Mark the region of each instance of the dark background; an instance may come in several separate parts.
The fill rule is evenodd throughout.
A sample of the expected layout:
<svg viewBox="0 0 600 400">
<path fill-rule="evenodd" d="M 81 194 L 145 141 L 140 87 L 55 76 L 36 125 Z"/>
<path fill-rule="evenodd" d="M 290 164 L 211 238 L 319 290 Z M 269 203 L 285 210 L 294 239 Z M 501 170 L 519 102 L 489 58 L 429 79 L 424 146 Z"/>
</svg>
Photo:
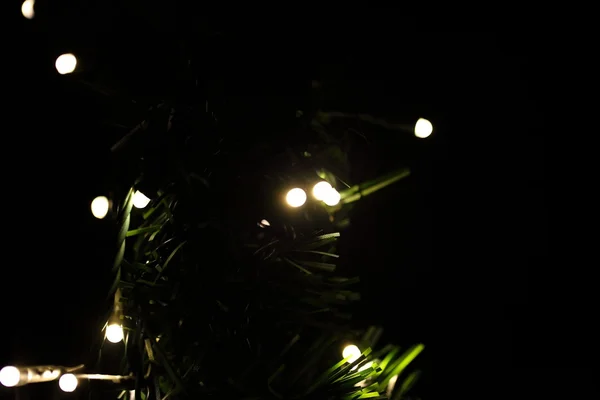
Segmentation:
<svg viewBox="0 0 600 400">
<path fill-rule="evenodd" d="M 386 339 L 405 345 L 423 341 L 428 347 L 421 363 L 426 371 L 423 393 L 481 392 L 475 386 L 498 392 L 497 380 L 508 393 L 536 393 L 558 379 L 577 379 L 592 370 L 584 359 L 564 354 L 570 340 L 556 333 L 561 323 L 551 319 L 565 303 L 548 306 L 553 293 L 543 282 L 548 263 L 543 134 L 536 129 L 544 119 L 537 93 L 538 60 L 520 38 L 496 32 L 422 32 L 416 19 L 402 17 L 394 10 L 372 11 L 353 17 L 297 16 L 269 21 L 198 17 L 192 12 L 176 12 L 176 5 L 139 8 L 129 0 L 118 7 L 111 5 L 76 7 L 83 2 L 39 3 L 35 20 L 22 19 L 17 6 L 13 12 L 18 27 L 6 50 L 12 61 L 5 79 L 3 170 L 6 234 L 3 244 L 6 257 L 1 283 L 5 314 L 0 364 L 77 364 L 86 353 L 108 288 L 103 272 L 111 267 L 113 238 L 105 222 L 92 218 L 88 202 L 111 188 L 107 153 L 111 145 L 142 119 L 146 105 L 184 85 L 173 80 L 187 56 L 192 57 L 206 78 L 219 83 L 240 115 L 259 113 L 278 118 L 281 114 L 310 103 L 310 81 L 322 81 L 328 109 L 369 113 L 394 120 L 413 121 L 422 116 L 432 120 L 435 130 L 430 139 L 420 141 L 396 132 L 377 132 L 365 163 L 369 172 L 378 174 L 408 163 L 414 176 L 360 203 L 345 241 L 347 254 L 364 275 L 364 300 L 357 317 L 360 321 L 382 323 L 386 328 Z M 70 51 L 78 55 L 82 70 L 77 81 L 71 76 L 59 76 L 53 67 L 57 55 Z"/>
</svg>

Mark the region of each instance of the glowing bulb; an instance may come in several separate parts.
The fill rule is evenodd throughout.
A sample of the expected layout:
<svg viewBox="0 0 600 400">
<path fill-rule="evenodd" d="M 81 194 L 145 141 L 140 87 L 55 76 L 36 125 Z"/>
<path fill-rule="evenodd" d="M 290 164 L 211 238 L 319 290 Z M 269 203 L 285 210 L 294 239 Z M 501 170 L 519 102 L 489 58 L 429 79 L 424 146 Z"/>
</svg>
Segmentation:
<svg viewBox="0 0 600 400">
<path fill-rule="evenodd" d="M 123 340 L 124 335 L 122 326 L 118 324 L 110 324 L 106 329 L 106 337 L 109 342 L 113 343 L 117 343 Z"/>
<path fill-rule="evenodd" d="M 149 203 L 150 199 L 141 192 L 139 190 L 134 193 L 133 198 L 133 205 L 137 208 L 141 209 L 146 207 Z"/>
<path fill-rule="evenodd" d="M 19 369 L 13 366 L 6 366 L 0 370 L 0 384 L 6 387 L 14 387 L 19 383 L 20 379 L 20 373 Z"/>
<path fill-rule="evenodd" d="M 92 201 L 91 205 L 91 209 L 93 216 L 99 219 L 105 218 L 108 213 L 109 209 L 109 201 L 107 197 L 103 196 L 98 196 Z"/>
<path fill-rule="evenodd" d="M 65 392 L 72 392 L 76 389 L 78 385 L 78 381 L 76 376 L 72 374 L 68 373 L 63 375 L 59 378 L 59 388 Z"/>
<path fill-rule="evenodd" d="M 332 188 L 331 184 L 325 181 L 321 181 L 314 185 L 312 193 L 316 200 L 323 200 L 326 195 Z"/>
<path fill-rule="evenodd" d="M 267 219 L 262 219 L 259 223 L 259 227 L 263 228 L 271 226 L 270 225 L 269 221 L 265 220 Z"/>
<path fill-rule="evenodd" d="M 287 202 L 289 206 L 296 208 L 301 206 L 306 202 L 307 198 L 307 196 L 304 190 L 300 188 L 294 188 L 289 191 L 286 196 L 286 202 Z"/>
<path fill-rule="evenodd" d="M 325 195 L 322 200 L 325 204 L 329 206 L 333 206 L 337 205 L 340 201 L 341 197 L 340 193 L 335 189 L 334 188 L 330 188 L 325 194 Z"/>
<path fill-rule="evenodd" d="M 75 56 L 70 53 L 60 55 L 56 60 L 55 66 L 59 74 L 63 75 L 72 73 L 75 69 L 77 64 L 77 60 Z"/>
<path fill-rule="evenodd" d="M 361 356 L 361 352 L 359 348 L 355 345 L 348 345 L 343 349 L 342 356 L 344 358 L 350 357 L 349 362 L 351 363 L 355 361 Z"/>
<path fill-rule="evenodd" d="M 419 138 L 426 138 L 432 134 L 433 128 L 432 123 L 428 120 L 423 118 L 419 118 L 415 125 L 414 132 L 415 136 Z"/>
<path fill-rule="evenodd" d="M 22 14 L 25 18 L 29 19 L 33 18 L 35 14 L 34 11 L 34 0 L 26 0 L 22 3 L 21 10 Z"/>
</svg>

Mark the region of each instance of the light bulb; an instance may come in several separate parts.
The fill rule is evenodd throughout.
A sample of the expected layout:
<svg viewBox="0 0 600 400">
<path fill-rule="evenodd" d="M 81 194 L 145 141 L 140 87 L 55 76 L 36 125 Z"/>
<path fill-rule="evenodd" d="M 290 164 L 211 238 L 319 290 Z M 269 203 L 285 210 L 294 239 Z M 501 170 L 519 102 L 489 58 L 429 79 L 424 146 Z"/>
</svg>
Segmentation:
<svg viewBox="0 0 600 400">
<path fill-rule="evenodd" d="M 300 188 L 294 188 L 289 191 L 286 196 L 286 201 L 289 206 L 296 208 L 301 206 L 306 202 L 307 198 L 307 196 L 304 190 Z"/>
<path fill-rule="evenodd" d="M 99 219 L 105 218 L 108 213 L 109 209 L 109 201 L 107 197 L 103 196 L 98 196 L 92 201 L 91 205 L 91 209 L 93 216 Z"/>
<path fill-rule="evenodd" d="M 137 208 L 141 209 L 146 207 L 149 203 L 150 199 L 141 192 L 139 190 L 134 193 L 133 198 L 133 205 Z"/>
<path fill-rule="evenodd" d="M 325 194 L 322 200 L 325 204 L 329 206 L 333 206 L 337 205 L 340 201 L 341 197 L 340 193 L 335 189 L 334 188 L 330 188 Z"/>
<path fill-rule="evenodd" d="M 419 138 L 426 138 L 430 136 L 433 130 L 433 128 L 432 123 L 428 120 L 423 118 L 419 118 L 416 123 L 415 125 L 414 132 L 415 136 Z"/>
<path fill-rule="evenodd" d="M 332 188 L 331 184 L 325 181 L 321 181 L 314 185 L 312 193 L 316 200 L 323 200 L 329 190 L 333 189 Z"/>
<path fill-rule="evenodd" d="M 342 356 L 345 360 L 345 358 L 350 357 L 349 362 L 351 363 L 355 361 L 361 356 L 361 352 L 359 348 L 355 345 L 348 345 L 343 349 Z"/>
<path fill-rule="evenodd" d="M 0 384 L 6 387 L 13 387 L 17 385 L 20 381 L 20 377 L 21 373 L 20 373 L 19 369 L 13 366 L 6 366 L 0 370 Z"/>
<path fill-rule="evenodd" d="M 77 388 L 78 384 L 78 380 L 76 376 L 72 374 L 68 373 L 63 375 L 59 378 L 59 388 L 65 392 L 72 392 Z"/>
<path fill-rule="evenodd" d="M 107 326 L 106 331 L 106 338 L 109 342 L 113 343 L 117 343 L 123 340 L 124 335 L 122 326 L 118 324 L 111 324 Z"/>
<path fill-rule="evenodd" d="M 77 60 L 75 56 L 71 53 L 67 53 L 61 55 L 56 59 L 55 66 L 59 74 L 63 75 L 72 73 L 75 69 L 77 64 Z"/>
<path fill-rule="evenodd" d="M 259 227 L 263 228 L 271 226 L 270 225 L 270 224 L 268 220 L 264 219 L 262 219 L 259 223 Z"/>
<path fill-rule="evenodd" d="M 22 3 L 21 10 L 22 14 L 25 18 L 30 19 L 31 19 L 35 16 L 34 7 L 34 0 L 26 0 Z"/>
</svg>

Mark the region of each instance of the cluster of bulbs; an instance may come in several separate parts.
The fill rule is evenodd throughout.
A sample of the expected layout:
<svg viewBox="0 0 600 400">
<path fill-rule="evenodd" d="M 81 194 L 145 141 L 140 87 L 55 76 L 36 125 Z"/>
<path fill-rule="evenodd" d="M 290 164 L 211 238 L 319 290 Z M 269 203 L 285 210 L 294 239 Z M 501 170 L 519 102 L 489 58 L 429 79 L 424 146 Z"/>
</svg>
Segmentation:
<svg viewBox="0 0 600 400">
<path fill-rule="evenodd" d="M 12 387 L 19 386 L 30 383 L 44 382 L 56 380 L 58 377 L 58 383 L 61 390 L 65 392 L 72 392 L 77 388 L 79 381 L 78 376 L 72 373 L 61 373 L 61 368 L 49 366 L 43 367 L 26 367 L 20 368 L 13 366 L 6 366 L 0 370 L 0 384 L 6 387 Z M 112 343 L 118 343 L 124 339 L 124 332 L 122 326 L 117 323 L 111 323 L 106 328 L 105 332 L 107 340 Z M 88 379 L 97 379 L 112 380 L 119 377 L 93 374 L 93 375 L 84 374 L 79 376 Z"/>
<path fill-rule="evenodd" d="M 97 196 L 91 203 L 91 211 L 94 217 L 98 219 L 104 219 L 108 214 L 110 209 L 111 203 L 109 199 L 105 196 Z M 148 197 L 138 190 L 134 193 L 132 201 L 134 207 L 141 209 L 145 208 L 151 201 Z"/>
<path fill-rule="evenodd" d="M 341 194 L 326 181 L 320 181 L 313 186 L 312 193 L 313 197 L 329 206 L 334 206 L 340 203 Z M 104 219 L 109 213 L 111 205 L 111 201 L 105 196 L 97 196 L 91 203 L 91 211 L 93 216 L 98 219 Z M 302 188 L 293 188 L 287 192 L 286 198 L 286 202 L 290 207 L 297 208 L 305 204 L 307 200 L 307 194 Z M 134 193 L 132 201 L 134 207 L 141 209 L 145 208 L 151 201 L 148 197 L 138 190 Z"/>
<path fill-rule="evenodd" d="M 58 379 L 58 384 L 60 389 L 65 392 L 70 393 L 75 391 L 79 385 L 80 379 L 91 380 L 100 380 L 116 382 L 131 379 L 133 376 L 125 376 L 98 374 L 76 374 L 69 372 L 64 372 L 74 369 L 65 369 L 64 367 L 50 366 L 24 367 L 6 366 L 0 370 L 0 384 L 6 387 L 14 387 L 26 385 L 32 383 L 38 383 L 54 381 Z M 131 400 L 135 399 L 135 390 L 129 390 L 129 397 Z M 74 368 L 78 369 L 84 365 Z"/>
<path fill-rule="evenodd" d="M 340 193 L 327 182 L 325 181 L 320 181 L 313 186 L 312 193 L 313 197 L 329 206 L 334 206 L 339 204 L 341 197 Z M 286 198 L 286 202 L 290 207 L 297 208 L 305 204 L 307 197 L 306 192 L 300 188 L 293 188 L 287 192 Z"/>
</svg>

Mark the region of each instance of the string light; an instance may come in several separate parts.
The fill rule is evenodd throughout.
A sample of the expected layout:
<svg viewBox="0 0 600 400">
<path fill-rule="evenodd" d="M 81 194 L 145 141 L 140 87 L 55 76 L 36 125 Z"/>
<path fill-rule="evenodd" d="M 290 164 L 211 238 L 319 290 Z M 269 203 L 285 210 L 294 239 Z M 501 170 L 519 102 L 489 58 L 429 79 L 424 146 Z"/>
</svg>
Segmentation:
<svg viewBox="0 0 600 400">
<path fill-rule="evenodd" d="M 269 221 L 265 219 L 262 219 L 258 224 L 258 226 L 262 228 L 269 227 L 270 225 Z"/>
<path fill-rule="evenodd" d="M 139 190 L 134 193 L 132 201 L 135 208 L 142 209 L 144 208 L 149 204 L 151 200 L 141 192 Z"/>
<path fill-rule="evenodd" d="M 351 363 L 355 361 L 361 356 L 361 352 L 359 348 L 355 345 L 351 344 L 352 345 L 348 345 L 343 349 L 342 354 L 343 359 L 350 357 L 352 357 L 347 362 Z"/>
<path fill-rule="evenodd" d="M 329 206 L 334 206 L 338 204 L 339 204 L 341 197 L 340 193 L 335 189 L 334 188 L 330 188 L 324 195 L 323 199 L 322 199 L 325 204 Z"/>
<path fill-rule="evenodd" d="M 289 191 L 286 196 L 286 201 L 289 206 L 295 208 L 299 207 L 305 204 L 307 197 L 306 193 L 303 189 L 299 188 L 294 188 Z"/>
<path fill-rule="evenodd" d="M 30 383 L 35 383 L 52 381 L 59 378 L 64 368 L 55 366 L 29 366 L 25 367 L 7 366 L 0 370 L 0 383 L 4 386 L 8 387 L 21 386 Z M 82 366 L 74 367 L 74 369 L 81 368 Z"/>
<path fill-rule="evenodd" d="M 62 375 L 59 380 L 59 388 L 65 392 L 72 392 L 76 389 L 78 385 L 78 381 L 77 377 L 73 374 L 69 373 Z"/>
<path fill-rule="evenodd" d="M 49 366 L 6 366 L 0 370 L 0 383 L 6 387 L 10 387 L 23 386 L 32 383 L 37 383 L 54 381 L 58 380 L 59 388 L 65 392 L 73 392 L 77 388 L 78 384 L 81 379 L 110 381 L 116 383 L 134 379 L 133 373 L 125 376 L 121 375 L 87 374 L 73 373 L 84 368 L 83 364 L 72 367 L 58 366 L 53 365 Z"/>
<path fill-rule="evenodd" d="M 123 327 L 119 324 L 113 323 L 109 325 L 108 325 L 106 329 L 106 338 L 109 342 L 113 343 L 117 343 L 123 340 L 124 336 Z"/>
<path fill-rule="evenodd" d="M 416 137 L 421 138 L 426 138 L 430 136 L 433 131 L 433 127 L 431 122 L 428 120 L 423 118 L 419 118 L 416 123 L 414 129 L 414 133 Z"/>
<path fill-rule="evenodd" d="M 6 366 L 0 370 L 0 384 L 6 387 L 13 387 L 18 385 L 20 381 L 20 377 L 21 373 L 20 373 L 19 369 L 13 366 Z"/>
<path fill-rule="evenodd" d="M 312 192 L 313 195 L 315 199 L 319 200 L 323 200 L 324 198 L 327 194 L 332 188 L 331 184 L 325 181 L 321 181 L 314 185 Z"/>
<path fill-rule="evenodd" d="M 326 205 L 330 206 L 334 206 L 339 204 L 341 197 L 340 193 L 329 183 L 325 181 L 322 181 L 315 184 L 312 191 L 313 197 L 318 200 L 323 201 Z"/>
<path fill-rule="evenodd" d="M 107 197 L 103 196 L 98 196 L 92 201 L 91 206 L 91 211 L 94 217 L 101 219 L 105 218 L 108 213 L 109 209 L 110 203 Z"/>
<path fill-rule="evenodd" d="M 60 55 L 56 60 L 55 65 L 58 73 L 62 75 L 71 73 L 75 71 L 77 64 L 77 59 L 74 55 L 70 53 Z"/>
<path fill-rule="evenodd" d="M 35 15 L 34 9 L 35 1 L 33 0 L 26 0 L 22 3 L 21 10 L 22 14 L 25 18 L 29 19 L 33 19 Z"/>
</svg>

